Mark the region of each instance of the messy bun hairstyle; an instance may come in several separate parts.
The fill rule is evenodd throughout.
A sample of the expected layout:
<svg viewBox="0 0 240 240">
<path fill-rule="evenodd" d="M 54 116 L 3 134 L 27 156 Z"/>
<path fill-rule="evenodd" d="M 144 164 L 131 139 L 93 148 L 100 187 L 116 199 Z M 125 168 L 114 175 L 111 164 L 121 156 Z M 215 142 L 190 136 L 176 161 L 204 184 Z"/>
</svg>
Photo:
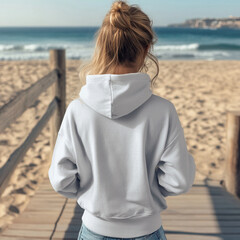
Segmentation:
<svg viewBox="0 0 240 240">
<path fill-rule="evenodd" d="M 152 23 L 147 15 L 136 5 L 129 6 L 125 1 L 115 1 L 112 5 L 110 11 L 106 14 L 101 27 L 96 34 L 96 44 L 93 56 L 90 62 L 81 66 L 79 75 L 80 79 L 85 79 L 87 74 L 104 74 L 113 69 L 119 65 L 125 65 L 130 66 L 135 63 L 138 57 L 144 54 L 148 48 L 148 51 L 146 57 L 153 61 L 156 66 L 156 75 L 153 77 L 152 82 L 157 78 L 159 71 L 158 59 L 150 52 L 156 40 L 155 35 L 151 27 Z M 144 69 L 147 70 L 146 59 L 143 59 L 143 63 L 140 72 Z"/>
</svg>

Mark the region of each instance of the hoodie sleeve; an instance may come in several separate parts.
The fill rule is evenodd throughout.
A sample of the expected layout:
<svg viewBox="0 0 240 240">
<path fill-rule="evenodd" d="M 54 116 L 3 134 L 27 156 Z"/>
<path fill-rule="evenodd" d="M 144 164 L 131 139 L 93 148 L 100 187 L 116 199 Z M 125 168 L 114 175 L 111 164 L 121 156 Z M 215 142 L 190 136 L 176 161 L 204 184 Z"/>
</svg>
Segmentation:
<svg viewBox="0 0 240 240">
<path fill-rule="evenodd" d="M 193 158 L 187 149 L 187 145 L 184 136 L 184 132 L 180 122 L 175 108 L 172 103 L 172 109 L 170 119 L 170 123 L 169 142 L 165 148 L 158 164 L 157 169 L 157 177 L 160 190 L 164 197 L 177 195 L 188 192 L 192 186 L 195 178 L 195 174 L 196 166 Z"/>
<path fill-rule="evenodd" d="M 71 146 L 70 142 L 59 132 L 58 133 L 53 153 L 51 165 L 48 172 L 49 179 L 52 186 L 55 191 L 64 196 L 68 198 L 77 198 L 78 189 L 80 185 L 80 181 L 78 177 L 78 171 L 77 167 Z"/>
</svg>

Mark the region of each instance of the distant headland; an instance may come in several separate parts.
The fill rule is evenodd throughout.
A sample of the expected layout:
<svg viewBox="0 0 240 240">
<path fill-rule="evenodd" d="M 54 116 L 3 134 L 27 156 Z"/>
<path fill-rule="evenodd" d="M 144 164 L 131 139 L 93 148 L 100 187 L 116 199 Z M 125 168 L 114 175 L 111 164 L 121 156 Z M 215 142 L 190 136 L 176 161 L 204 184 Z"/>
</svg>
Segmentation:
<svg viewBox="0 0 240 240">
<path fill-rule="evenodd" d="M 196 18 L 187 20 L 183 23 L 175 24 L 171 24 L 167 26 L 169 27 L 180 27 L 193 28 L 197 28 L 216 29 L 223 28 L 240 29 L 240 17 L 236 17 L 230 16 L 227 18 Z"/>
</svg>

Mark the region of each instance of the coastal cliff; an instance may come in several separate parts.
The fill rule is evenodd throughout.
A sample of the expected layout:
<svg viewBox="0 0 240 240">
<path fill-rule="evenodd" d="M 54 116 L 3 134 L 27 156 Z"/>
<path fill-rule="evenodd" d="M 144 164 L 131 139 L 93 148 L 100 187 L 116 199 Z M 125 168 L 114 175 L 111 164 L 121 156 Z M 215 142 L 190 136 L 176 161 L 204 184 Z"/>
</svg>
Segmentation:
<svg viewBox="0 0 240 240">
<path fill-rule="evenodd" d="M 175 24 L 171 24 L 167 26 L 169 27 L 177 27 L 196 28 L 209 28 L 207 29 L 229 28 L 240 29 L 240 17 L 234 17 L 230 16 L 229 18 L 204 18 L 202 19 L 198 18 L 186 20 L 184 23 Z"/>
</svg>

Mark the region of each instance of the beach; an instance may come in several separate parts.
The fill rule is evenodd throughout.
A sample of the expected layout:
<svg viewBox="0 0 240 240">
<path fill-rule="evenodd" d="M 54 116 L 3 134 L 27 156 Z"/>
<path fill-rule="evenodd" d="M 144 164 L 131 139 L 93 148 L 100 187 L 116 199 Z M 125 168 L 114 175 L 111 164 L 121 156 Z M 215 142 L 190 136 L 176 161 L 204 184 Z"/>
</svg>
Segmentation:
<svg viewBox="0 0 240 240">
<path fill-rule="evenodd" d="M 193 156 L 197 167 L 195 180 L 203 180 L 207 178 L 221 181 L 224 177 L 224 168 L 226 152 L 226 112 L 232 110 L 240 110 L 240 61 L 228 60 L 216 60 L 212 61 L 202 60 L 173 60 L 169 61 L 160 59 L 159 64 L 160 72 L 153 93 L 169 100 L 174 104 L 178 113 L 184 131 L 188 149 Z M 48 176 L 48 170 L 51 161 L 50 150 L 50 127 L 48 123 L 33 145 L 27 152 L 24 158 L 19 164 L 11 178 L 8 186 L 4 192 L 0 201 L 0 228 L 4 228 L 14 220 L 26 207 L 43 179 Z M 0 107 L 16 96 L 19 91 L 27 88 L 50 71 L 48 60 L 24 60 L 20 61 L 0 61 Z M 13 151 L 20 146 L 35 125 L 44 113 L 48 104 L 52 100 L 50 87 L 46 92 L 42 93 L 38 100 L 20 117 L 0 134 L 0 168 L 4 165 Z M 78 68 L 80 65 L 80 61 L 67 59 L 66 64 L 67 69 L 66 104 L 67 106 L 73 99 L 78 98 L 78 94 L 81 88 L 81 83 L 78 76 Z M 150 66 L 150 77 L 154 74 Z"/>
</svg>

